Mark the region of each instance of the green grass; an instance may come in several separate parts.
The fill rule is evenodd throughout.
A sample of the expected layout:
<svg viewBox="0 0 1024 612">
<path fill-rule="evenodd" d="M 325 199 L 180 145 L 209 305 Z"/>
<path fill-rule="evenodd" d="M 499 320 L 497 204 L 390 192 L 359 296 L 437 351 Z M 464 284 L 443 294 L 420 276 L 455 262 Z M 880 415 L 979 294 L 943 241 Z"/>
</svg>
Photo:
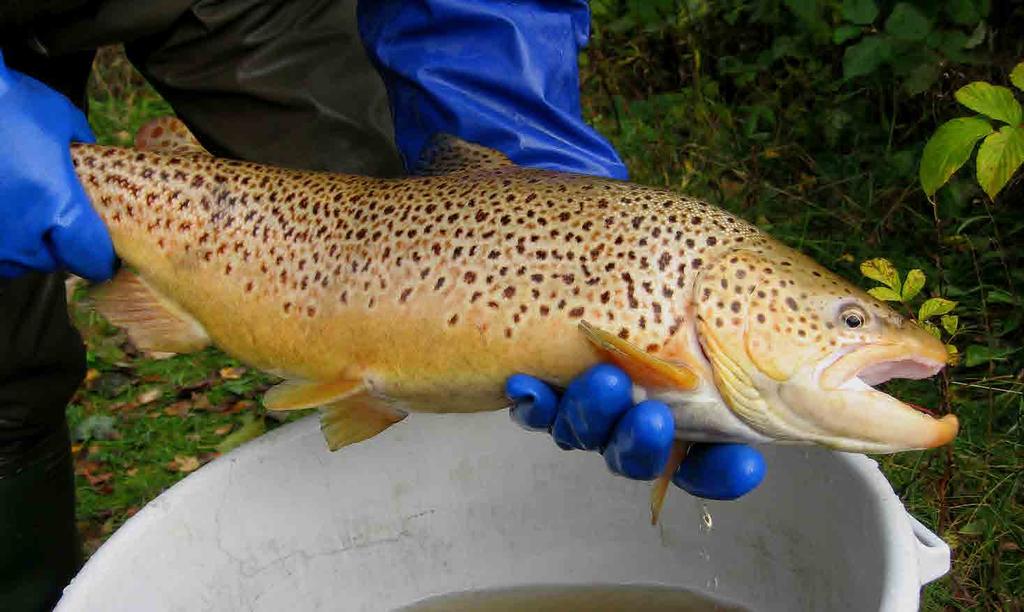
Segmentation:
<svg viewBox="0 0 1024 612">
<path fill-rule="evenodd" d="M 997 204 L 987 203 L 966 176 L 942 191 L 933 207 L 917 186 L 915 172 L 924 133 L 951 112 L 948 99 L 927 111 L 920 100 L 901 100 L 895 92 L 874 106 L 863 100 L 866 116 L 845 123 L 826 117 L 855 103 L 841 92 L 815 92 L 793 99 L 779 93 L 792 85 L 786 78 L 728 95 L 707 74 L 699 81 L 654 63 L 666 41 L 638 38 L 628 43 L 597 28 L 583 69 L 585 114 L 620 149 L 636 182 L 664 186 L 703 198 L 739 214 L 850 279 L 859 279 L 858 262 L 883 255 L 902 269 L 922 268 L 928 276 L 927 295 L 941 294 L 957 301 L 962 324 L 953 341 L 969 359 L 937 381 L 891 383 L 899 397 L 959 415 L 963 431 L 951 448 L 879 457 L 885 472 L 910 511 L 952 545 L 954 557 L 951 574 L 924 589 L 923 609 L 1020 609 L 1024 600 L 1024 390 L 1020 326 L 1024 274 L 1018 250 L 1022 244 L 1021 181 L 1011 186 Z M 214 350 L 160 361 L 140 358 L 120 333 L 77 305 L 73 309 L 89 345 L 90 375 L 69 409 L 72 426 L 91 436 L 76 443 L 80 523 L 90 552 L 138 508 L 220 451 L 279 423 L 263 413 L 257 399 L 272 380 L 249 369 L 236 378 L 240 366 Z M 91 120 L 101 142 L 128 145 L 136 128 L 147 119 L 170 112 L 116 51 L 103 50 L 91 89 Z M 684 68 L 693 56 L 683 45 L 668 45 Z M 760 120 L 756 106 L 769 107 L 776 121 Z"/>
</svg>

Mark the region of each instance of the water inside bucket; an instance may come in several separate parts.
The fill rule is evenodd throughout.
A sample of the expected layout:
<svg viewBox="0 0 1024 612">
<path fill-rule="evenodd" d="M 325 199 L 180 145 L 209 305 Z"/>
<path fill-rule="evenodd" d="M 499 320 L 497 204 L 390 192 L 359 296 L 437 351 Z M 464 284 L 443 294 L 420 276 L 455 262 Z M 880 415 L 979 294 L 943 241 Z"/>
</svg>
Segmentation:
<svg viewBox="0 0 1024 612">
<path fill-rule="evenodd" d="M 743 611 L 747 609 L 712 597 L 705 593 L 679 588 L 649 585 L 612 585 L 560 586 L 543 585 L 460 592 L 432 597 L 400 609 L 400 612 L 519 612 L 526 609 L 532 612 L 620 612 L 626 610 L 689 612 L 726 612 Z"/>
</svg>

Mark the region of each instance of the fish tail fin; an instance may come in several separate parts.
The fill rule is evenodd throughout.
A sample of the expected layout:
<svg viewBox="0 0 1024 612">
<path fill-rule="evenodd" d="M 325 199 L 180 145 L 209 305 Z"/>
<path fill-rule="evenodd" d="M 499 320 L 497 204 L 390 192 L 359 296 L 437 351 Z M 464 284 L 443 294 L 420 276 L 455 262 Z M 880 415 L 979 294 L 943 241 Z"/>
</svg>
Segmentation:
<svg viewBox="0 0 1024 612">
<path fill-rule="evenodd" d="M 670 484 L 673 476 L 687 454 L 688 444 L 678 440 L 673 443 L 673 446 L 668 461 L 662 473 L 655 482 L 652 489 L 650 498 L 651 520 L 651 525 L 657 525 L 661 510 Z"/>
<path fill-rule="evenodd" d="M 172 302 L 162 296 L 135 273 L 123 268 L 109 281 L 89 291 L 94 308 L 112 324 L 125 329 L 129 337 L 140 349 L 150 352 L 185 353 L 197 351 L 209 345 L 210 339 L 202 325 Z"/>
<path fill-rule="evenodd" d="M 152 120 L 140 127 L 135 136 L 135 148 L 141 150 L 172 155 L 211 155 L 180 119 L 172 116 L 164 116 Z"/>
</svg>

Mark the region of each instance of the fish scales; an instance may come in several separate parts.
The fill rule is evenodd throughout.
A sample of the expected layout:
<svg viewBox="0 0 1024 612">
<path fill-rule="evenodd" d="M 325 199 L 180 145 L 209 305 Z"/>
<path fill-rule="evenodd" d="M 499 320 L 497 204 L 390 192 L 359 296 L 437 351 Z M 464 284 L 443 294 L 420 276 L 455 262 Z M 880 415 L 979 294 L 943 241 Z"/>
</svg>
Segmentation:
<svg viewBox="0 0 1024 612">
<path fill-rule="evenodd" d="M 696 274 L 725 250 L 769 242 L 756 228 L 724 211 L 671 192 L 620 182 L 506 165 L 417 178 L 383 179 L 283 169 L 201 155 L 167 155 L 118 148 L 76 145 L 73 157 L 79 175 L 110 231 L 119 254 L 131 265 L 150 271 L 149 281 L 195 316 L 224 350 L 277 373 L 309 380 L 369 376 L 390 396 L 442 396 L 458 385 L 462 408 L 476 410 L 502 402 L 502 380 L 512 371 L 528 372 L 562 384 L 597 357 L 575 328 L 583 318 L 659 355 L 670 357 L 684 349 L 682 331 Z M 555 350 L 536 350 L 553 338 L 566 338 Z"/>
</svg>

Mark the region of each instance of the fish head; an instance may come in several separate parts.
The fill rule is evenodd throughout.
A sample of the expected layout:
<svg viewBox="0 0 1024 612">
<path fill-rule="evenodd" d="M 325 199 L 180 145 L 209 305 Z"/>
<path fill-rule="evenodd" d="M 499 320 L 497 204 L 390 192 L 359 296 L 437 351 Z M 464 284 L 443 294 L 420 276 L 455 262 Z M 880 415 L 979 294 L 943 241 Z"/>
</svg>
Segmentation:
<svg viewBox="0 0 1024 612">
<path fill-rule="evenodd" d="M 702 271 L 695 284 L 698 334 L 701 347 L 713 369 L 715 384 L 732 413 L 761 435 L 780 441 L 815 443 L 841 451 L 883 453 L 936 447 L 949 443 L 958 432 L 958 420 L 951 414 L 938 419 L 873 387 L 893 378 L 920 379 L 936 375 L 946 364 L 948 355 L 944 344 L 916 323 L 806 257 L 779 244 L 768 243 L 726 253 Z"/>
</svg>

